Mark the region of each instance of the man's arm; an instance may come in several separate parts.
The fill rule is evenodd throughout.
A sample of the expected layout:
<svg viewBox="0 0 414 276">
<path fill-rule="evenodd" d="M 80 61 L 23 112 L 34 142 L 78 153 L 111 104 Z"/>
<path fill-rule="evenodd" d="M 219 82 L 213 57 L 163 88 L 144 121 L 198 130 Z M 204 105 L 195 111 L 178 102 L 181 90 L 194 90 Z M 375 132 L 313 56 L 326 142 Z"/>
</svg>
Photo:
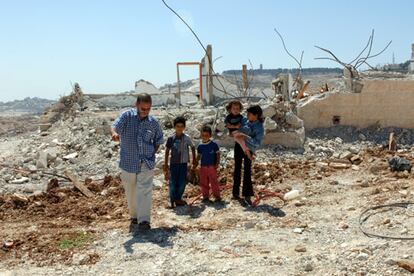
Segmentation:
<svg viewBox="0 0 414 276">
<path fill-rule="evenodd" d="M 119 141 L 120 138 L 119 133 L 120 133 L 125 129 L 128 115 L 128 111 L 124 111 L 124 112 L 120 114 L 120 115 L 114 122 L 111 128 L 111 136 L 113 141 Z"/>
<path fill-rule="evenodd" d="M 155 152 L 158 152 L 160 145 L 164 143 L 164 139 L 163 132 L 158 122 L 157 126 L 158 125 L 156 130 L 154 142 Z"/>
</svg>

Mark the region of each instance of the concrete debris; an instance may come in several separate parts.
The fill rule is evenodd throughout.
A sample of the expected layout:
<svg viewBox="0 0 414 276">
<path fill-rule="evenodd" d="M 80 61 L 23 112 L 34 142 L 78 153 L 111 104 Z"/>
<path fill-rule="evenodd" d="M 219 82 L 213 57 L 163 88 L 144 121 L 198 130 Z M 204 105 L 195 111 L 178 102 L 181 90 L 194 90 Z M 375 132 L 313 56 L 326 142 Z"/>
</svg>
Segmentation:
<svg viewBox="0 0 414 276">
<path fill-rule="evenodd" d="M 412 166 L 411 162 L 405 158 L 396 156 L 390 158 L 388 162 L 392 171 L 406 171 L 411 172 Z"/>
</svg>

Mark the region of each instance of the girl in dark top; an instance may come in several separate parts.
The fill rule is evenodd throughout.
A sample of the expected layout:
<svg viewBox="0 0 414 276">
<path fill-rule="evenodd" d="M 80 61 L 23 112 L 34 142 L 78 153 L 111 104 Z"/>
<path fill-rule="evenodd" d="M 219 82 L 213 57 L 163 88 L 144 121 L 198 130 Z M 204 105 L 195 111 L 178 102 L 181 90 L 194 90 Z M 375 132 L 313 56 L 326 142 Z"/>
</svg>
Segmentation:
<svg viewBox="0 0 414 276">
<path fill-rule="evenodd" d="M 233 199 L 240 199 L 241 170 L 243 158 L 244 160 L 244 174 L 242 195 L 243 195 L 247 204 L 252 205 L 251 196 L 253 196 L 253 188 L 251 178 L 251 169 L 252 161 L 250 157 L 257 149 L 261 144 L 264 136 L 263 117 L 263 112 L 260 106 L 256 105 L 247 108 L 247 113 L 248 123 L 244 125 L 234 134 L 235 140 L 245 144 L 247 149 L 243 150 L 239 142 L 235 144 L 234 156 L 235 162 L 234 176 L 233 191 Z"/>
<path fill-rule="evenodd" d="M 226 127 L 229 131 L 229 135 L 232 136 L 232 133 L 238 129 L 244 124 L 247 122 L 245 118 L 240 114 L 243 108 L 243 107 L 240 101 L 235 100 L 228 103 L 226 107 L 227 112 L 229 113 L 226 117 L 224 122 L 225 122 Z"/>
</svg>

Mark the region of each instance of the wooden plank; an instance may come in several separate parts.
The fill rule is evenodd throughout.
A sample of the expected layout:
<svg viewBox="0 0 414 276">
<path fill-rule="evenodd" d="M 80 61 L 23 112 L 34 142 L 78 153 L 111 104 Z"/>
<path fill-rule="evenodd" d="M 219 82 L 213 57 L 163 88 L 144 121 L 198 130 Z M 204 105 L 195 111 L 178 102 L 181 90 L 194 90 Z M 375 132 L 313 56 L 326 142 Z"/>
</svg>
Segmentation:
<svg viewBox="0 0 414 276">
<path fill-rule="evenodd" d="M 397 145 L 394 132 L 391 132 L 389 138 L 389 151 L 396 151 L 397 149 Z"/>
<path fill-rule="evenodd" d="M 93 197 L 94 195 L 86 186 L 79 181 L 75 175 L 68 171 L 65 171 L 65 175 L 70 179 L 74 186 L 86 196 L 89 197 Z"/>
</svg>

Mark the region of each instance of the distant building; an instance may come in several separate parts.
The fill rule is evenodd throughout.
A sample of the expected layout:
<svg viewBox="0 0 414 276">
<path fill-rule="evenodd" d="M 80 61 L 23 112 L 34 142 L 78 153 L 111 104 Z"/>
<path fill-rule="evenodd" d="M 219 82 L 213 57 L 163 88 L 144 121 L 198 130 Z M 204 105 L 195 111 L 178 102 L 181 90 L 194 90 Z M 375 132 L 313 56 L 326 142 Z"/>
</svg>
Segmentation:
<svg viewBox="0 0 414 276">
<path fill-rule="evenodd" d="M 412 54 L 408 70 L 410 73 L 414 73 L 414 43 L 410 46 L 412 46 Z"/>
</svg>

